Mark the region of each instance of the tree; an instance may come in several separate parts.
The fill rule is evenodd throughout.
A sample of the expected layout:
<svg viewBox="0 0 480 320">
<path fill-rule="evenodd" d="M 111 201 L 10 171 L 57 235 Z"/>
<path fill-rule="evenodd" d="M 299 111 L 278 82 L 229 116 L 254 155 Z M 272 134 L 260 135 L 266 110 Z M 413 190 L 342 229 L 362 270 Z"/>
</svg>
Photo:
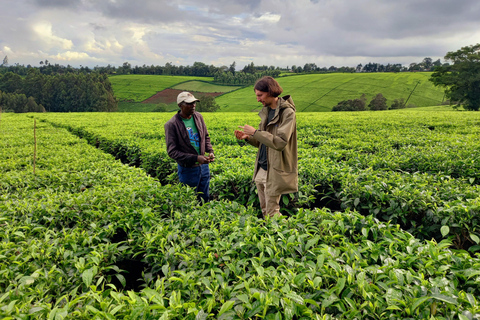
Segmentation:
<svg viewBox="0 0 480 320">
<path fill-rule="evenodd" d="M 220 108 L 220 107 L 216 102 L 214 96 L 205 95 L 200 97 L 200 101 L 198 102 L 197 103 L 196 110 L 200 112 L 214 112 Z"/>
<path fill-rule="evenodd" d="M 386 103 L 387 99 L 380 93 L 378 93 L 371 101 L 368 106 L 370 110 L 376 111 L 379 110 L 387 110 L 387 108 L 388 108 Z"/>
<path fill-rule="evenodd" d="M 235 75 L 236 69 L 236 63 L 235 61 L 229 66 L 228 71 L 229 71 L 234 75 Z"/>
<path fill-rule="evenodd" d="M 1 79 L 0 84 L 0 88 L 3 92 L 12 93 L 20 93 L 23 87 L 23 80 L 21 76 L 12 72 L 8 72 L 2 76 L 0 79 Z"/>
<path fill-rule="evenodd" d="M 434 66 L 441 66 L 442 64 L 440 59 L 438 59 L 432 63 Z"/>
<path fill-rule="evenodd" d="M 455 108 L 463 105 L 464 109 L 478 111 L 480 107 L 480 44 L 474 45 L 463 47 L 459 50 L 454 52 L 448 52 L 444 59 L 453 63 L 451 64 L 445 64 L 437 67 L 429 80 L 433 82 L 435 86 L 440 86 L 445 87 L 445 95 L 452 105 L 453 102 Z"/>
<path fill-rule="evenodd" d="M 3 60 L 3 62 L 1 66 L 6 66 L 4 67 L 8 66 L 8 58 L 6 55 Z"/>
<path fill-rule="evenodd" d="M 253 62 L 251 62 L 251 63 L 245 66 L 242 70 L 244 73 L 248 73 L 253 74 L 255 73 L 255 67 Z"/>
<path fill-rule="evenodd" d="M 34 98 L 33 97 L 29 97 L 25 106 L 24 107 L 24 112 L 39 112 L 39 107 L 37 103 L 36 103 Z"/>
<path fill-rule="evenodd" d="M 392 104 L 389 109 L 392 110 L 396 109 L 400 109 L 405 108 L 405 102 L 403 98 L 399 98 L 401 99 L 395 99 L 393 103 Z"/>
<path fill-rule="evenodd" d="M 425 58 L 424 58 L 421 64 L 427 72 L 428 71 L 433 67 L 433 65 L 432 58 L 428 57 L 427 57 Z"/>
</svg>

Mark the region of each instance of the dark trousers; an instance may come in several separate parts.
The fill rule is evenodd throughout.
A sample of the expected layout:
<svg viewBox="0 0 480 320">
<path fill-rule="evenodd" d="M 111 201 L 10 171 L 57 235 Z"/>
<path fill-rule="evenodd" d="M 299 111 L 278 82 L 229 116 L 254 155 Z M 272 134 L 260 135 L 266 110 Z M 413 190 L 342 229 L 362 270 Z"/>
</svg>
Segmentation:
<svg viewBox="0 0 480 320">
<path fill-rule="evenodd" d="M 205 202 L 209 201 L 209 192 L 210 172 L 208 164 L 204 164 L 197 167 L 188 168 L 178 165 L 178 174 L 180 182 L 194 188 L 200 198 L 202 198 Z"/>
</svg>

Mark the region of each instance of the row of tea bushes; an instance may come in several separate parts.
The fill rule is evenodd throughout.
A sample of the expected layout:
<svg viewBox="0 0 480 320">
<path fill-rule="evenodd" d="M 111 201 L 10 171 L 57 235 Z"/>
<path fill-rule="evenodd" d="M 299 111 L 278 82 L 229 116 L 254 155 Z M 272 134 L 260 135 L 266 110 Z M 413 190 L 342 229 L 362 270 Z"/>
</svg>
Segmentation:
<svg viewBox="0 0 480 320">
<path fill-rule="evenodd" d="M 324 119 L 321 123 L 318 118 L 313 117 L 305 120 L 300 123 L 304 144 L 315 147 L 321 157 L 327 157 L 354 167 L 413 173 L 417 172 L 447 175 L 457 178 L 471 179 L 474 184 L 480 184 L 480 164 L 477 160 L 480 156 L 480 118 L 475 114 L 468 114 L 457 112 L 439 112 L 432 114 L 410 110 L 390 113 L 372 115 L 368 117 L 355 118 L 351 115 L 345 115 L 334 118 Z M 327 114 L 321 118 L 328 118 Z"/>
<path fill-rule="evenodd" d="M 88 306 L 95 303 L 96 292 L 91 289 L 93 279 L 105 286 L 125 277 L 118 267 L 119 261 L 132 258 L 126 252 L 130 245 L 124 241 L 131 238 L 143 228 L 148 229 L 174 213 L 186 211 L 196 204 L 196 197 L 192 190 L 175 185 L 161 186 L 153 179 L 146 176 L 143 170 L 123 165 L 111 156 L 100 151 L 62 129 L 55 128 L 48 124 L 37 122 L 23 115 L 2 114 L 0 131 L 0 318 L 46 318 L 49 314 L 53 318 L 69 305 L 71 310 L 81 309 L 88 319 Z M 77 302 L 83 298 L 89 302 Z"/>
<path fill-rule="evenodd" d="M 298 114 L 299 164 L 300 192 L 294 196 L 284 196 L 282 200 L 287 214 L 293 214 L 297 208 L 329 207 L 333 210 L 356 209 L 365 214 L 373 214 L 380 219 L 398 224 L 420 238 L 440 240 L 445 237 L 453 237 L 456 247 L 477 251 L 479 234 L 478 225 L 480 194 L 479 190 L 480 154 L 480 117 L 475 114 L 455 112 L 417 112 L 412 109 L 392 112 L 351 114 Z M 166 156 L 163 125 L 173 114 L 75 114 L 69 115 L 49 114 L 39 116 L 56 125 L 63 126 L 125 162 L 139 166 L 165 184 L 175 182 L 175 164 Z M 256 191 L 251 182 L 256 149 L 235 140 L 232 132 L 240 125 L 247 123 L 254 124 L 258 122 L 257 114 L 234 114 L 204 114 L 216 155 L 216 162 L 211 166 L 212 176 L 212 194 L 215 199 L 235 200 L 244 204 L 257 205 Z"/>
<path fill-rule="evenodd" d="M 213 201 L 202 206 L 196 205 L 192 190 L 175 185 L 160 185 L 139 169 L 125 166 L 62 129 L 43 123 L 37 127 L 37 173 L 32 173 L 32 120 L 22 115 L 5 115 L 0 124 L 1 175 L 0 228 L 0 318 L 5 319 L 268 319 L 380 319 L 391 318 L 414 319 L 480 319 L 480 260 L 465 253 L 449 250 L 450 242 L 421 241 L 394 225 L 350 211 L 332 213 L 328 210 L 300 210 L 291 217 L 265 221 L 256 217 L 256 209 L 231 201 Z M 247 154 L 240 158 L 250 165 Z"/>
</svg>

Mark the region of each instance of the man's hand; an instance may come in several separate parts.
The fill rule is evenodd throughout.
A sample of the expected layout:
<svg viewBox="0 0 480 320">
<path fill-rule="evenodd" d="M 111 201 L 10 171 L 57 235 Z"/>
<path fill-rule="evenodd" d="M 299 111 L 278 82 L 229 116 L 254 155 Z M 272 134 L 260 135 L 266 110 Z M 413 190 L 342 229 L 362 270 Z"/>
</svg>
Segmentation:
<svg viewBox="0 0 480 320">
<path fill-rule="evenodd" d="M 211 162 L 211 158 L 208 156 L 202 155 L 198 155 L 197 158 L 197 162 L 200 164 L 207 164 Z"/>
<path fill-rule="evenodd" d="M 213 153 L 210 153 L 209 156 L 209 160 L 210 162 L 214 162 L 215 161 L 215 157 Z"/>
</svg>

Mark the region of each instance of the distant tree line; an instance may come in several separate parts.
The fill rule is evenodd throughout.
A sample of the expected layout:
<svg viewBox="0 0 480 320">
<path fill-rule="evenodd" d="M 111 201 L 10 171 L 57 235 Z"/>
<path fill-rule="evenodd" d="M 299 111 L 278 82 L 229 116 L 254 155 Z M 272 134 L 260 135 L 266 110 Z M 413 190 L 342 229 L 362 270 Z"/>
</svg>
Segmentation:
<svg viewBox="0 0 480 320">
<path fill-rule="evenodd" d="M 236 64 L 234 61 L 229 67 L 225 66 L 218 67 L 200 62 L 195 62 L 190 66 L 177 66 L 168 61 L 164 66 L 152 65 L 132 66 L 129 62 L 125 62 L 120 66 L 116 67 L 111 65 L 103 66 L 98 66 L 91 68 L 83 66 L 76 68 L 69 65 L 65 66 L 57 64 L 51 64 L 48 60 L 40 61 L 40 67 L 27 66 L 16 64 L 12 65 L 8 65 L 8 58 L 6 55 L 0 67 L 0 73 L 12 72 L 24 76 L 28 75 L 28 70 L 34 68 L 39 70 L 41 74 L 47 75 L 73 73 L 104 73 L 109 75 L 118 74 L 172 75 L 181 76 L 199 76 L 214 77 L 223 83 L 240 84 L 249 84 L 251 79 L 256 78 L 251 76 L 260 73 L 265 75 L 276 76 L 283 72 L 300 73 L 322 73 L 339 72 L 343 73 L 364 72 L 396 72 L 419 71 L 432 71 L 437 67 L 442 65 L 440 59 L 434 61 L 428 57 L 424 58 L 420 63 L 412 63 L 408 66 L 404 66 L 400 64 L 384 64 L 370 62 L 364 65 L 360 64 L 355 68 L 346 66 L 338 67 L 332 66 L 328 67 L 319 67 L 314 63 L 306 63 L 302 66 L 294 66 L 283 68 L 263 65 L 257 66 L 252 62 L 239 71 L 236 70 Z"/>
<path fill-rule="evenodd" d="M 329 68 L 323 67 L 319 67 L 314 63 L 306 63 L 303 67 L 294 65 L 289 70 L 290 72 L 299 73 L 329 73 L 336 72 L 345 73 L 364 72 L 368 73 L 377 72 L 404 72 L 427 71 L 434 71 L 436 67 L 442 66 L 440 59 L 433 61 L 430 57 L 425 57 L 421 63 L 412 63 L 408 66 L 404 66 L 400 64 L 389 64 L 385 65 L 378 63 L 374 63 L 370 62 L 364 65 L 358 64 L 356 68 L 350 67 L 340 67 L 330 66 Z"/>
<path fill-rule="evenodd" d="M 115 111 L 117 108 L 117 102 L 114 96 L 111 84 L 106 74 L 92 73 L 71 73 L 51 75 L 42 74 L 37 68 L 31 68 L 25 77 L 22 77 L 18 74 L 11 72 L 0 74 L 0 106 L 4 111 L 23 112 L 43 111 L 44 110 L 51 112 L 82 112 L 105 111 Z"/>
<path fill-rule="evenodd" d="M 214 75 L 214 81 L 218 83 L 233 85 L 248 85 L 253 84 L 259 79 L 264 76 L 278 77 L 282 71 L 280 69 L 273 66 L 268 67 L 266 66 L 255 66 L 253 62 L 247 65 L 243 68 L 241 72 L 235 71 L 235 62 L 226 70 L 218 70 Z"/>
<path fill-rule="evenodd" d="M 400 64 L 390 64 L 384 65 L 377 63 L 369 63 L 362 66 L 362 64 L 357 65 L 356 72 L 404 72 L 427 71 L 434 71 L 436 67 L 442 66 L 440 59 L 433 61 L 430 57 L 426 57 L 419 63 L 412 63 L 407 67 Z"/>
<path fill-rule="evenodd" d="M 7 93 L 3 93 L 0 89 L 0 112 L 5 112 L 11 111 L 16 113 L 33 112 L 44 112 L 46 111 L 43 105 L 36 103 L 33 97 L 27 98 L 26 94 Z"/>
<path fill-rule="evenodd" d="M 367 99 L 364 93 L 360 98 L 349 100 L 340 101 L 337 105 L 332 108 L 332 111 L 365 111 L 370 110 L 372 111 L 389 110 L 407 108 L 412 108 L 417 106 L 410 104 L 407 107 L 403 98 L 395 99 L 393 103 L 389 107 L 387 104 L 387 100 L 380 92 L 367 104 Z"/>
</svg>

